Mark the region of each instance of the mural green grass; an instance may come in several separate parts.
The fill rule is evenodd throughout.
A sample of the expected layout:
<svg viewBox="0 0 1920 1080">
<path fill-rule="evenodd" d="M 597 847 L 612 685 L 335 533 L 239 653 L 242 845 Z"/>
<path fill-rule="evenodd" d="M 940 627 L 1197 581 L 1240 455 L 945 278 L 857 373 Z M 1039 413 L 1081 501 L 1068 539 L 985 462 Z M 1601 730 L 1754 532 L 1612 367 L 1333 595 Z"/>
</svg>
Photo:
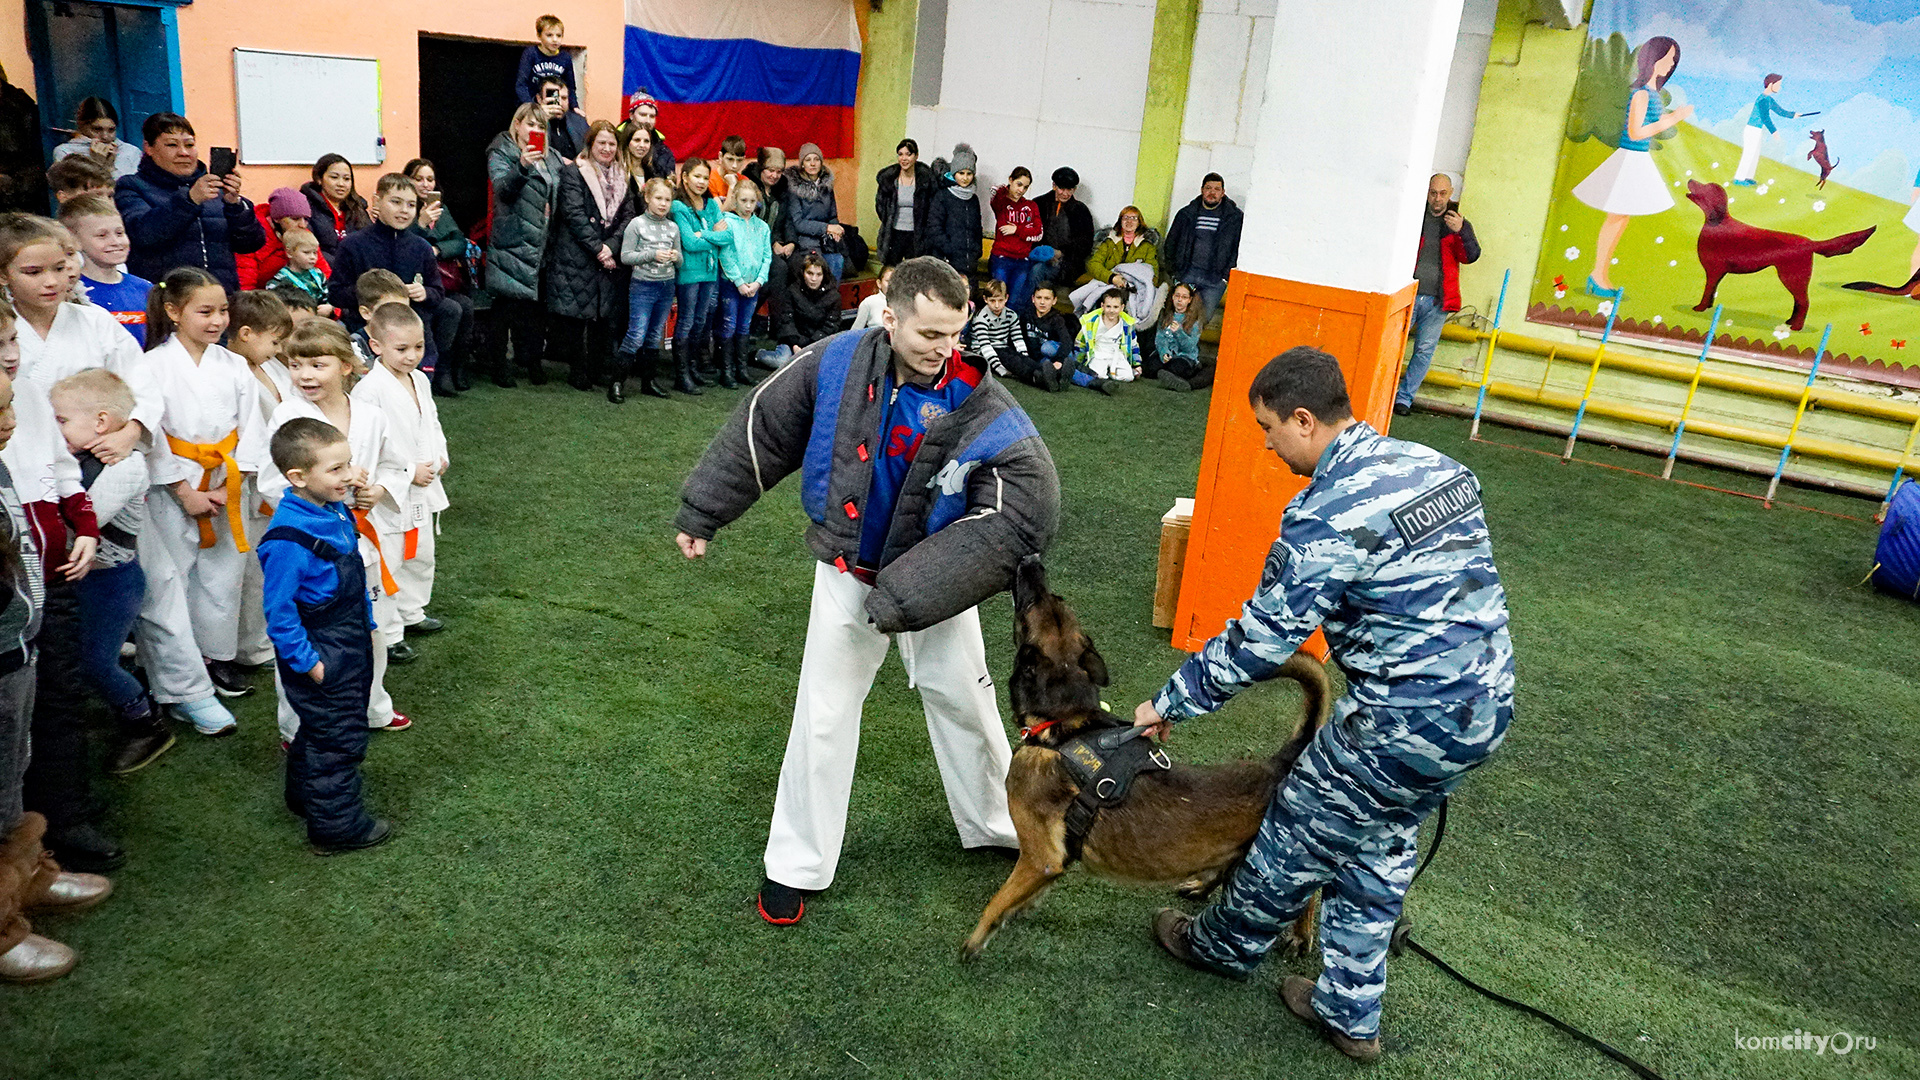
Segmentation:
<svg viewBox="0 0 1920 1080">
<path fill-rule="evenodd" d="M 1278 979 L 1312 963 L 1274 960 L 1251 983 L 1231 983 L 1172 964 L 1148 939 L 1147 920 L 1169 897 L 1108 887 L 1077 871 L 966 968 L 955 953 L 1008 864 L 958 851 L 916 697 L 890 659 L 869 702 L 841 877 L 797 928 L 767 927 L 751 906 L 808 614 L 810 567 L 794 485 L 779 487 L 692 566 L 671 549 L 677 485 L 739 394 L 611 405 L 560 387 L 476 391 L 444 407 L 455 458 L 435 609 L 451 627 L 389 681 L 414 730 L 375 736 L 366 775 L 370 804 L 399 823 L 395 841 L 372 852 L 317 860 L 282 806 L 270 691 L 239 702 L 237 737 L 183 743 L 146 771 L 102 786 L 131 857 L 105 907 L 38 927 L 82 952 L 78 971 L 45 988 L 0 987 L 0 1076 L 12 1080 L 494 1080 L 699 1077 L 1352 1077 L 1354 1069 L 1282 1010 Z M 1920 922 L 1920 681 L 1913 664 L 1915 606 L 1859 588 L 1874 528 L 1465 441 L 1463 422 L 1415 414 L 1400 432 L 1458 455 L 1480 474 L 1513 614 L 1519 712 L 1502 755 L 1459 793 L 1445 850 L 1408 902 L 1423 942 L 1476 977 L 1569 1018 L 1676 1079 L 1920 1075 L 1920 979 L 1911 957 Z M 1145 698 L 1182 658 L 1149 623 L 1160 515 L 1196 477 L 1208 398 L 1135 385 L 1116 399 L 1019 391 L 1059 460 L 1066 516 L 1049 565 L 1112 665 L 1116 707 Z M 1534 1021 L 1492 1005 L 1412 957 L 1392 961 L 1381 1078 L 1614 1080 L 1619 1068 Z M 1298 703 L 1286 687 L 1263 687 L 1175 733 L 1174 752 L 1196 762 L 1269 752 Z M 1877 1038 L 1846 1056 L 1735 1049 L 1735 1039 L 1798 1030 Z M 1009 602 L 1000 596 L 983 609 L 990 663 L 1003 678 L 1011 659 Z M 1866 503 L 1795 494 L 1823 508 L 1857 515 Z M 1582 457 L 1644 462 L 1584 446 Z"/>
<path fill-rule="evenodd" d="M 1802 331 L 1779 336 L 1794 300 L 1772 270 L 1724 277 L 1715 299 L 1724 306 L 1721 333 L 1763 344 L 1779 343 L 1812 352 L 1826 323 L 1834 325 L 1831 351 L 1906 366 L 1920 365 L 1920 301 L 1842 289 L 1844 283 L 1865 280 L 1896 284 L 1906 281 L 1917 236 L 1901 222 L 1909 207 L 1832 181 L 1817 189 L 1817 176 L 1763 157 L 1755 188 L 1728 187 L 1731 216 L 1749 224 L 1823 239 L 1877 225 L 1877 232 L 1851 255 L 1815 259 L 1810 312 Z M 1705 333 L 1712 311 L 1694 312 L 1705 283 L 1695 246 L 1704 215 L 1685 196 L 1687 179 L 1730 185 L 1742 148 L 1691 124 L 1682 123 L 1675 138 L 1662 141 L 1652 155 L 1676 202 L 1673 209 L 1633 219 L 1616 251 L 1613 281 L 1627 290 L 1620 316 Z M 1603 215 L 1567 193 L 1613 152 L 1598 139 L 1564 143 L 1538 269 L 1530 294 L 1531 302 L 1595 316 L 1601 301 L 1584 292 Z M 1804 121 L 1769 146 L 1794 145 L 1804 140 Z M 1565 297 L 1555 297 L 1554 277 L 1564 278 Z"/>
</svg>

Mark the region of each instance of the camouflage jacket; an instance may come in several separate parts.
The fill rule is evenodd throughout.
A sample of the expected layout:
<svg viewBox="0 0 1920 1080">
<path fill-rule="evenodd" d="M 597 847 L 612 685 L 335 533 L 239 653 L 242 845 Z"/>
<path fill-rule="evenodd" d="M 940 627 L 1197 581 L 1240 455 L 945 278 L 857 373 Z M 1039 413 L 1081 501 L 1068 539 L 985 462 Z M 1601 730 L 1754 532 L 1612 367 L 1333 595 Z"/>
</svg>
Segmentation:
<svg viewBox="0 0 1920 1080">
<path fill-rule="evenodd" d="M 1181 667 L 1153 701 L 1164 718 L 1180 719 L 1215 711 L 1238 690 L 1272 675 L 1316 627 L 1323 628 L 1356 706 L 1378 708 L 1448 708 L 1486 698 L 1511 699 L 1514 680 L 1506 601 L 1493 560 L 1477 479 L 1467 468 L 1428 447 L 1384 436 L 1357 422 L 1334 439 L 1319 461 L 1310 484 L 1287 506 L 1258 591 L 1226 629 Z"/>
</svg>

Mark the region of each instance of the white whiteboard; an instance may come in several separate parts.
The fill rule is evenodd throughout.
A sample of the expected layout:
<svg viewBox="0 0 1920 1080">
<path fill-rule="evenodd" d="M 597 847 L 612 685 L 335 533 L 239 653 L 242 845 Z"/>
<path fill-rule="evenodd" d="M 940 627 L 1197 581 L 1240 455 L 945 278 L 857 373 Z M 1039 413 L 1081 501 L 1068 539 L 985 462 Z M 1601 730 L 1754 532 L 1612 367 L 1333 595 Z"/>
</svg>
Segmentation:
<svg viewBox="0 0 1920 1080">
<path fill-rule="evenodd" d="M 234 53 L 239 152 L 241 164 L 280 165 L 310 165 L 326 153 L 341 153 L 353 164 L 379 164 L 385 162 L 379 61 L 370 59 L 235 48 Z"/>
</svg>

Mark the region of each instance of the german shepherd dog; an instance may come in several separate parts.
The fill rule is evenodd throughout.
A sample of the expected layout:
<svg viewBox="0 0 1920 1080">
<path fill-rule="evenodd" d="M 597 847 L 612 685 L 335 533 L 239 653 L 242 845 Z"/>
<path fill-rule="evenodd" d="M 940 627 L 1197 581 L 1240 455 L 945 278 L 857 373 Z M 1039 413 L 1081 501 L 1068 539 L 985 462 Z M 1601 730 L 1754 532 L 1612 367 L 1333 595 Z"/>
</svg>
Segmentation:
<svg viewBox="0 0 1920 1080">
<path fill-rule="evenodd" d="M 1013 758 L 1006 786 L 1021 852 L 1011 874 L 991 900 L 961 950 L 962 961 L 975 959 L 995 931 L 1012 915 L 1033 906 L 1069 865 L 1065 816 L 1078 791 L 1057 748 L 1081 734 L 1101 728 L 1130 727 L 1132 721 L 1103 710 L 1098 689 L 1110 681 L 1107 665 L 1067 604 L 1048 589 L 1045 570 L 1036 556 L 1018 566 L 1014 586 L 1016 660 L 1009 690 L 1012 708 L 1028 736 Z M 1081 858 L 1092 872 L 1120 882 L 1181 887 L 1182 895 L 1200 899 L 1218 885 L 1249 849 L 1278 785 L 1330 712 L 1331 689 L 1324 666 L 1306 654 L 1295 654 L 1279 673 L 1298 682 L 1304 693 L 1303 719 L 1282 748 L 1268 760 L 1141 771 L 1123 804 L 1100 812 L 1084 839 Z M 1311 907 L 1294 926 L 1284 949 L 1298 953 L 1312 941 L 1314 911 Z"/>
<path fill-rule="evenodd" d="M 1697 254 L 1705 276 L 1703 298 L 1692 310 L 1705 311 L 1713 306 L 1718 286 L 1725 275 L 1755 273 L 1772 267 L 1795 302 L 1786 324 L 1794 332 L 1803 329 L 1809 306 L 1808 290 L 1814 256 L 1833 257 L 1853 252 L 1873 234 L 1877 226 L 1824 240 L 1815 240 L 1794 234 L 1759 228 L 1740 221 L 1729 215 L 1727 193 L 1720 185 L 1688 180 L 1688 197 L 1706 216 L 1697 241 Z"/>
</svg>

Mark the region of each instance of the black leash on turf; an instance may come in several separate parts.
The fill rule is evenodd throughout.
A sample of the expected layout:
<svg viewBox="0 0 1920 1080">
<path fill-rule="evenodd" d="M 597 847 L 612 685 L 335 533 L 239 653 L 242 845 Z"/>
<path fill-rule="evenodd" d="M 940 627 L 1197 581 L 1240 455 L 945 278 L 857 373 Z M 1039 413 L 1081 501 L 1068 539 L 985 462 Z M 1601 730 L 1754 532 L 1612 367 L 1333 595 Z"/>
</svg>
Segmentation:
<svg viewBox="0 0 1920 1080">
<path fill-rule="evenodd" d="M 1450 977 L 1491 1000 L 1541 1020 L 1618 1063 L 1643 1080 L 1665 1080 L 1660 1075 L 1623 1052 L 1540 1009 L 1494 991 L 1467 977 L 1412 938 L 1410 921 L 1402 914 L 1393 931 L 1390 949 L 1395 953 L 1408 949 L 1429 961 Z M 1409 889 L 1431 864 L 1439 849 L 1445 834 L 1449 800 L 1443 800 L 1438 809 L 1433 839 L 1409 884 Z"/>
</svg>

